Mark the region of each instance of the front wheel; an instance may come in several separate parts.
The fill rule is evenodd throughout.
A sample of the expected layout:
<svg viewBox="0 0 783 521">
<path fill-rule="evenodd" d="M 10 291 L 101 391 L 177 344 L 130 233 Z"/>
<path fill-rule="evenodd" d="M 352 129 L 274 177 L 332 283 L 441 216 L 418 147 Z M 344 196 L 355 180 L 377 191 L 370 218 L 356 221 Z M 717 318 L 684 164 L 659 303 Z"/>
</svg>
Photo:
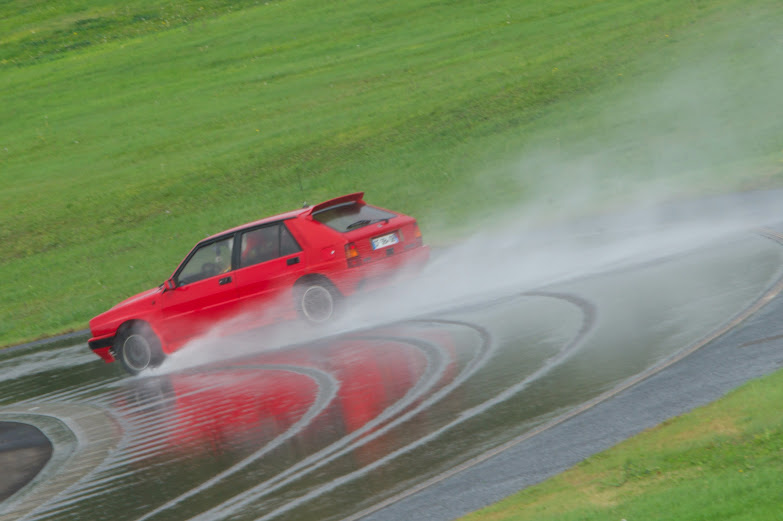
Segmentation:
<svg viewBox="0 0 783 521">
<path fill-rule="evenodd" d="M 296 290 L 295 295 L 297 310 L 300 316 L 308 322 L 312 324 L 320 324 L 325 323 L 333 319 L 337 312 L 340 297 L 337 291 L 327 281 L 316 281 L 300 285 Z"/>
<path fill-rule="evenodd" d="M 148 326 L 133 326 L 122 331 L 116 338 L 114 346 L 115 355 L 120 361 L 124 369 L 129 373 L 135 375 L 147 368 L 160 366 L 165 357 L 161 348 L 160 341 Z"/>
</svg>

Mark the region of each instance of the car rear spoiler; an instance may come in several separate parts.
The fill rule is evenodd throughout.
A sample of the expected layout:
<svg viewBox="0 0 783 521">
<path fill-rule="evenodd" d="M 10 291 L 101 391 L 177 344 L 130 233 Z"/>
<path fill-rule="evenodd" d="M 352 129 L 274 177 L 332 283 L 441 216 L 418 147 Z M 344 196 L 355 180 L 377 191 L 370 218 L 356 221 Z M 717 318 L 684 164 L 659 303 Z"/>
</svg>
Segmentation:
<svg viewBox="0 0 783 521">
<path fill-rule="evenodd" d="M 310 215 L 326 209 L 332 207 L 348 203 L 364 203 L 363 198 L 365 192 L 358 192 L 339 197 L 320 203 L 309 208 L 307 214 Z"/>
</svg>

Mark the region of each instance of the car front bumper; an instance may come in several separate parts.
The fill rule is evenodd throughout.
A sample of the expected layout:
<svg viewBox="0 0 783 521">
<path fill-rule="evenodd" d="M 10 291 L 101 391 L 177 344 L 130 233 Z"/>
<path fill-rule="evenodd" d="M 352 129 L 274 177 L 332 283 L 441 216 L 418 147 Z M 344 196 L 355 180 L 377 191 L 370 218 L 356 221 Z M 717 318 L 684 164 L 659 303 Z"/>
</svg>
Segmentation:
<svg viewBox="0 0 783 521">
<path fill-rule="evenodd" d="M 101 337 L 91 338 L 88 342 L 90 349 L 97 355 L 107 363 L 115 361 L 113 354 L 111 351 L 114 343 L 114 336 L 109 336 L 105 337 Z"/>
</svg>

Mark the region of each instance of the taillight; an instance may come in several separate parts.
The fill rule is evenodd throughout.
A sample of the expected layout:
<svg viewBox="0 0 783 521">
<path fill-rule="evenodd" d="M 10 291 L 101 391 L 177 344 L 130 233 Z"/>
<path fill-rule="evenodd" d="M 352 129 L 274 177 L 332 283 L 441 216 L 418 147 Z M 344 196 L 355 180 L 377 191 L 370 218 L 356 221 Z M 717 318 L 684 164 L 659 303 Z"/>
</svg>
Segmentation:
<svg viewBox="0 0 783 521">
<path fill-rule="evenodd" d="M 423 243 L 423 235 L 417 223 L 414 223 L 414 240 L 417 245 L 421 246 Z"/>
<path fill-rule="evenodd" d="M 345 245 L 345 253 L 347 261 L 348 267 L 356 267 L 361 265 L 362 263 L 360 256 L 355 243 L 352 242 Z"/>
</svg>

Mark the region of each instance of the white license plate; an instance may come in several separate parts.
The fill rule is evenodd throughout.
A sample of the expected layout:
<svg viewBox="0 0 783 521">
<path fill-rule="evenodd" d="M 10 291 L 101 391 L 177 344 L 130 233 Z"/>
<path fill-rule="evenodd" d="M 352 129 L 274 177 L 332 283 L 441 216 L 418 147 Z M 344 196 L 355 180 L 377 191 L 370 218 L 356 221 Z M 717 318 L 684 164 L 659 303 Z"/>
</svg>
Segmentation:
<svg viewBox="0 0 783 521">
<path fill-rule="evenodd" d="M 371 239 L 372 246 L 373 250 L 377 250 L 383 248 L 399 243 L 399 238 L 397 233 L 391 233 L 389 234 Z"/>
</svg>

